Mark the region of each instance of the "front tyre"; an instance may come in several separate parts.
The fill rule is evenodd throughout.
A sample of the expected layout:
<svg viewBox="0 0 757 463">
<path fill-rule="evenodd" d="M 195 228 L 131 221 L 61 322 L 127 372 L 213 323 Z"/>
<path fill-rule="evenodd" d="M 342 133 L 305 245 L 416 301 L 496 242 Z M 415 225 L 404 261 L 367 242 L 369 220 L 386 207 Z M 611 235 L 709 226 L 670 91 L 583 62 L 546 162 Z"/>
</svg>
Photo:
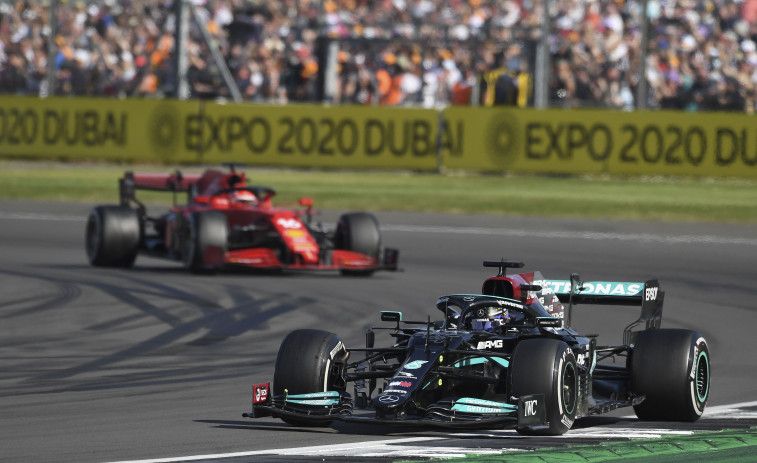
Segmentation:
<svg viewBox="0 0 757 463">
<path fill-rule="evenodd" d="M 335 235 L 335 248 L 340 249 L 347 250 L 364 254 L 378 259 L 381 245 L 381 235 L 378 221 L 374 215 L 362 212 L 355 212 L 342 215 L 339 220 Z M 342 270 L 341 274 L 356 276 L 370 276 L 374 270 Z"/>
<path fill-rule="evenodd" d="M 191 214 L 188 219 L 186 234 L 184 238 L 182 256 L 183 263 L 192 273 L 211 273 L 217 271 L 222 264 L 224 255 L 227 249 L 228 231 L 228 222 L 225 215 L 219 211 L 199 211 Z"/>
<path fill-rule="evenodd" d="M 273 384 L 273 395 L 290 394 L 302 394 L 335 390 L 344 391 L 344 384 L 339 365 L 346 359 L 347 354 L 345 346 L 337 335 L 326 331 L 311 329 L 301 329 L 293 331 L 282 341 L 275 364 Z M 287 417 L 282 419 L 286 422 L 296 426 L 328 426 L 329 423 L 316 424 Z"/>
<path fill-rule="evenodd" d="M 708 402 L 711 370 L 708 345 L 704 337 L 696 331 L 677 329 L 655 329 L 640 332 L 637 336 L 631 360 L 632 378 L 632 391 L 646 396 L 645 400 L 634 407 L 637 417 L 642 420 L 659 421 L 676 421 L 693 422 L 700 418 Z"/>
<path fill-rule="evenodd" d="M 85 246 L 89 262 L 92 266 L 109 267 L 132 267 L 138 253 L 140 241 L 140 224 L 138 215 L 134 209 L 124 206 L 95 206 L 88 216 L 85 233 Z"/>
<path fill-rule="evenodd" d="M 517 397 L 533 394 L 543 394 L 546 402 L 546 416 L 548 423 L 548 428 L 517 427 L 516 432 L 526 435 L 562 435 L 571 428 L 576 416 L 578 397 L 578 371 L 575 355 L 566 343 L 560 340 L 539 338 L 521 341 L 514 347 L 508 375 L 510 395 Z"/>
</svg>

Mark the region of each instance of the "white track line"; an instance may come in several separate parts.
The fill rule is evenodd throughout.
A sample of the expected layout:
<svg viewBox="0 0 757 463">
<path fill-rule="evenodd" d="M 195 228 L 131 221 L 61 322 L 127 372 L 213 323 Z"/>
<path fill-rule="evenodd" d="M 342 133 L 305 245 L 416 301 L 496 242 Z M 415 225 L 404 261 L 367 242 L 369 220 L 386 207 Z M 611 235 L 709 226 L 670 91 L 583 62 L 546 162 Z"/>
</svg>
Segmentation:
<svg viewBox="0 0 757 463">
<path fill-rule="evenodd" d="M 620 233 L 585 231 L 549 231 L 501 228 L 467 227 L 436 226 L 400 225 L 382 225 L 380 230 L 396 232 L 455 234 L 518 237 L 532 237 L 550 239 L 575 239 L 621 241 L 630 241 L 650 243 L 677 244 L 701 244 L 757 246 L 757 239 L 737 237 L 726 237 L 711 235 L 664 235 L 644 233 Z M 86 220 L 85 216 L 50 214 L 46 213 L 16 213 L 0 212 L 0 219 L 11 220 L 68 221 L 82 222 Z"/>
<path fill-rule="evenodd" d="M 51 221 L 64 221 L 83 222 L 87 220 L 85 216 L 44 213 L 37 213 L 19 212 L 15 213 L 5 212 L 0 212 L 0 219 L 11 220 L 28 220 Z"/>
<path fill-rule="evenodd" d="M 472 453 L 495 455 L 510 451 L 522 451 L 522 449 L 501 448 L 497 449 L 429 446 L 417 446 L 411 444 L 447 439 L 444 437 L 416 437 L 360 442 L 354 443 L 253 451 L 218 454 L 199 455 L 169 458 L 123 461 L 113 463 L 159 463 L 182 462 L 268 455 L 284 456 L 289 455 L 306 456 L 311 455 L 348 457 L 353 456 L 366 457 L 375 456 L 388 457 L 427 457 L 444 458 L 461 457 Z M 594 428 L 570 430 L 563 438 L 612 438 L 649 439 L 672 435 L 691 435 L 692 431 L 657 429 L 605 428 L 599 426 Z M 749 411 L 741 409 L 757 407 L 757 401 L 710 407 L 706 409 L 703 418 L 744 418 L 757 419 L 757 411 Z M 496 430 L 477 433 L 456 433 L 451 437 L 488 437 L 505 438 L 518 436 L 514 430 Z"/>
<path fill-rule="evenodd" d="M 585 231 L 548 231 L 500 228 L 464 227 L 392 225 L 381 225 L 382 231 L 412 232 L 423 233 L 437 233 L 498 236 L 517 237 L 530 237 L 554 239 L 574 239 L 631 241 L 670 244 L 678 243 L 685 244 L 728 244 L 757 246 L 757 239 L 736 237 L 724 237 L 712 235 L 664 235 L 644 233 L 620 233 Z"/>
</svg>

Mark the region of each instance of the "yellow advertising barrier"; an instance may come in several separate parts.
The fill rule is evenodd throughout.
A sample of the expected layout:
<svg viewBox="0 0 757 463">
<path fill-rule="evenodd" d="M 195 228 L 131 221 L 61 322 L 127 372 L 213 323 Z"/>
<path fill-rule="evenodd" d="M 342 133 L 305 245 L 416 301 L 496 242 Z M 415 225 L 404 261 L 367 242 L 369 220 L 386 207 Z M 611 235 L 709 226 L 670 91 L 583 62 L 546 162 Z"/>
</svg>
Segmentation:
<svg viewBox="0 0 757 463">
<path fill-rule="evenodd" d="M 172 100 L 128 100 L 81 98 L 44 98 L 1 96 L 0 101 L 0 155 L 67 159 L 128 160 L 175 162 L 192 161 L 195 155 L 184 150 L 180 142 L 180 135 L 184 132 L 183 121 L 191 114 L 197 112 L 198 103 Z"/>
<path fill-rule="evenodd" d="M 354 106 L 293 105 L 281 106 L 166 100 L 126 100 L 83 98 L 45 98 L 0 96 L 0 156 L 79 159 L 215 164 L 232 161 L 258 165 L 298 167 L 403 169 L 435 171 L 441 168 L 478 171 L 581 174 L 588 173 L 757 177 L 757 119 L 749 115 L 729 113 L 686 113 L 667 111 L 626 112 L 605 110 L 546 110 L 511 108 L 450 107 L 443 110 Z"/>
<path fill-rule="evenodd" d="M 203 115 L 186 121 L 185 143 L 187 148 L 202 153 L 202 160 L 207 163 L 235 161 L 258 165 L 305 167 L 386 168 L 437 171 L 437 142 L 438 112 L 434 110 L 420 109 L 355 106 L 330 106 L 308 105 L 267 106 L 244 104 L 240 105 L 209 103 L 204 106 Z"/>
<path fill-rule="evenodd" d="M 438 114 L 437 110 L 352 106 L 291 105 L 277 106 L 166 100 L 116 100 L 112 99 L 8 97 L 0 98 L 0 155 L 51 158 L 156 161 L 168 163 L 217 163 L 234 161 L 252 164 L 300 167 L 384 168 L 437 171 L 438 167 L 437 144 Z"/>
<path fill-rule="evenodd" d="M 743 114 L 720 113 L 696 114 L 667 111 L 626 112 L 603 110 L 560 110 L 451 107 L 443 110 L 444 128 L 442 144 L 442 166 L 451 169 L 571 174 L 590 173 L 757 177 L 757 118 Z"/>
</svg>

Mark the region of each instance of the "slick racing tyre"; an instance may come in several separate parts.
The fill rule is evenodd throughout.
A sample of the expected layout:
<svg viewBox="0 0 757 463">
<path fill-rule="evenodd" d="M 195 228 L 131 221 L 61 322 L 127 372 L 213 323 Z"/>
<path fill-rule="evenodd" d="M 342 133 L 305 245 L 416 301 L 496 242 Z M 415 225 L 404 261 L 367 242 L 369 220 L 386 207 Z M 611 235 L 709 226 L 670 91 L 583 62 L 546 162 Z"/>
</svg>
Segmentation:
<svg viewBox="0 0 757 463">
<path fill-rule="evenodd" d="M 709 352 L 707 342 L 701 334 L 695 331 L 676 329 L 654 329 L 640 332 L 637 336 L 631 359 L 632 391 L 646 396 L 645 400 L 633 408 L 637 416 L 640 420 L 693 422 L 700 418 L 708 400 L 711 369 Z"/>
<path fill-rule="evenodd" d="M 140 222 L 136 211 L 128 207 L 122 206 L 95 206 L 88 217 L 85 235 L 85 245 L 88 258 L 91 265 L 105 267 L 132 267 L 138 253 L 140 242 Z"/>
<path fill-rule="evenodd" d="M 275 364 L 273 384 L 273 395 L 290 394 L 302 394 L 335 390 L 344 391 L 343 379 L 339 369 L 339 363 L 345 360 L 347 353 L 344 345 L 337 335 L 322 330 L 306 329 L 294 330 L 282 341 Z M 315 423 L 284 417 L 283 421 L 296 426 L 328 426 L 329 422 Z"/>
<path fill-rule="evenodd" d="M 338 249 L 348 250 L 368 255 L 372 257 L 378 258 L 381 245 L 381 235 L 378 221 L 372 214 L 360 212 L 344 214 L 340 217 L 335 234 L 335 247 Z M 362 270 L 358 271 L 350 270 L 343 270 L 342 273 L 346 275 L 367 276 L 372 274 L 373 270 Z"/>
<path fill-rule="evenodd" d="M 567 344 L 561 340 L 540 338 L 521 341 L 514 347 L 509 370 L 509 385 L 510 395 L 517 397 L 534 394 L 543 394 L 546 404 L 546 416 L 548 428 L 515 427 L 518 433 L 528 435 L 562 435 L 572 427 L 576 415 L 578 399 L 578 370 L 575 356 Z"/>
<path fill-rule="evenodd" d="M 182 259 L 185 267 L 194 273 L 211 273 L 217 271 L 222 264 L 223 254 L 227 251 L 228 229 L 228 223 L 225 215 L 219 211 L 200 211 L 193 213 L 189 216 L 182 249 Z M 214 253 L 212 257 L 209 253 Z"/>
</svg>

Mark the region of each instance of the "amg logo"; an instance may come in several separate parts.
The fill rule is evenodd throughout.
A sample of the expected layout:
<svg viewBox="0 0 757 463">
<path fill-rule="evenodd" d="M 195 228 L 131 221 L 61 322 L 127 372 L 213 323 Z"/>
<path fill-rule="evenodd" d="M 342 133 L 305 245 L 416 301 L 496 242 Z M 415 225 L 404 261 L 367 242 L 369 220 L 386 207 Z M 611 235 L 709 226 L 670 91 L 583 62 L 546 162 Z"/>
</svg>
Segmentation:
<svg viewBox="0 0 757 463">
<path fill-rule="evenodd" d="M 482 350 L 482 349 L 497 348 L 502 348 L 503 346 L 503 341 L 501 340 L 489 340 L 487 341 L 480 341 L 477 346 L 477 349 Z"/>
<path fill-rule="evenodd" d="M 656 287 L 645 288 L 645 300 L 647 301 L 656 300 L 657 298 L 657 294 L 659 289 L 660 288 Z"/>
<path fill-rule="evenodd" d="M 526 417 L 531 416 L 535 416 L 536 414 L 536 409 L 538 405 L 538 401 L 536 400 L 528 400 L 524 402 L 524 414 Z"/>
</svg>

